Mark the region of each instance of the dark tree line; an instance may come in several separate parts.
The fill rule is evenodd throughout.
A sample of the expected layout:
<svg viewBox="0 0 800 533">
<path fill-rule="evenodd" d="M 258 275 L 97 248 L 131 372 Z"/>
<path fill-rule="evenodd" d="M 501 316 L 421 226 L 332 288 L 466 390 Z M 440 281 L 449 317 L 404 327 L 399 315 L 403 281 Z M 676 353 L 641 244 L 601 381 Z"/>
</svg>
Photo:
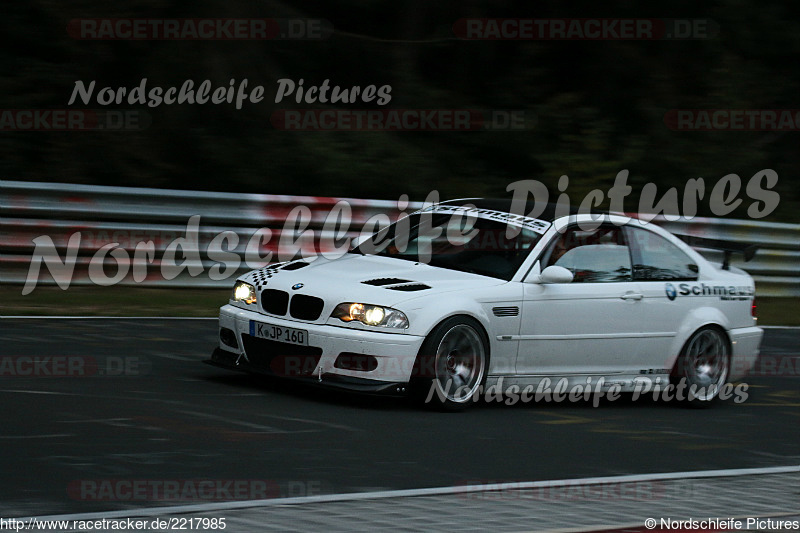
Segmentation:
<svg viewBox="0 0 800 533">
<path fill-rule="evenodd" d="M 570 176 L 569 196 L 579 200 L 591 188 L 609 189 L 618 170 L 628 169 L 635 192 L 648 182 L 682 188 L 688 179 L 702 177 L 711 183 L 732 172 L 746 180 L 763 167 L 777 170 L 782 201 L 771 220 L 800 221 L 797 170 L 800 165 L 800 132 L 672 131 L 664 122 L 670 109 L 799 109 L 800 4 L 769 4 L 739 0 L 720 0 L 701 5 L 684 0 L 662 10 L 618 0 L 608 2 L 446 1 L 413 0 L 382 2 L 359 0 L 290 2 L 277 0 L 185 3 L 163 0 L 112 3 L 86 0 L 67 3 L 33 0 L 4 5 L 5 44 L 0 52 L 0 109 L 66 108 L 76 80 L 96 81 L 98 87 L 134 87 L 146 76 L 149 86 L 180 86 L 186 78 L 226 86 L 231 78 L 266 87 L 264 101 L 237 110 L 231 105 L 163 105 L 145 109 L 153 122 L 139 132 L 0 132 L 1 179 L 13 179 L 233 191 L 395 199 L 405 192 L 418 201 L 435 188 L 445 197 L 504 194 L 508 182 L 538 178 L 554 190 L 560 175 Z M 273 101 L 280 78 L 303 79 L 306 85 L 392 85 L 390 108 L 523 110 L 536 121 L 533 128 L 515 131 L 430 132 L 288 132 L 274 129 L 269 120 L 277 109 L 326 107 Z M 72 39 L 66 31 L 70 20 L 83 17 L 321 17 L 331 22 L 336 31 L 329 39 L 314 41 L 96 41 Z M 451 25 L 461 17 L 710 17 L 720 28 L 712 39 L 635 41 L 467 41 L 455 39 Z M 369 103 L 337 107 L 376 107 Z"/>
</svg>

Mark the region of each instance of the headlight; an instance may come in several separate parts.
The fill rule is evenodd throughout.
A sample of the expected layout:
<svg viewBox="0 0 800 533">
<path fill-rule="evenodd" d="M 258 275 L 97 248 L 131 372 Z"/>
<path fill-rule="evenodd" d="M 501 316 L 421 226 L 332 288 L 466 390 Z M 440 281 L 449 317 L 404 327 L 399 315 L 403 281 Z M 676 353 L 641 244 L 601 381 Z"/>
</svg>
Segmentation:
<svg viewBox="0 0 800 533">
<path fill-rule="evenodd" d="M 257 298 L 255 288 L 250 284 L 241 281 L 237 281 L 233 289 L 233 300 L 243 302 L 247 304 L 252 304 L 257 302 Z"/>
<path fill-rule="evenodd" d="M 338 318 L 344 322 L 357 321 L 370 326 L 378 326 L 403 329 L 408 328 L 408 320 L 405 314 L 395 309 L 368 304 L 356 303 L 342 303 L 335 308 L 331 316 L 334 318 Z"/>
</svg>

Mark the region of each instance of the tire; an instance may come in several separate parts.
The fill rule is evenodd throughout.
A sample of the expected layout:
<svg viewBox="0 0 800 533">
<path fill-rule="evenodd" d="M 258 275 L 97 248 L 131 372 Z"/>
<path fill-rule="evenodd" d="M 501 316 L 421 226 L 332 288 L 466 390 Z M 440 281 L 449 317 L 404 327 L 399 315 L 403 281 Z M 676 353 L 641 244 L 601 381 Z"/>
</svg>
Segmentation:
<svg viewBox="0 0 800 533">
<path fill-rule="evenodd" d="M 681 391 L 681 381 L 684 385 L 683 394 L 678 396 L 679 400 L 683 400 L 688 406 L 701 408 L 710 407 L 717 398 L 721 389 L 725 384 L 729 375 L 730 359 L 730 345 L 727 337 L 722 329 L 712 326 L 708 326 L 699 329 L 688 339 L 684 346 L 673 370 L 672 377 L 672 383 Z"/>
<path fill-rule="evenodd" d="M 464 409 L 476 401 L 479 397 L 486 379 L 489 358 L 488 339 L 483 329 L 476 320 L 463 316 L 456 316 L 443 321 L 431 332 L 424 342 L 417 357 L 413 387 L 416 396 L 429 407 L 439 410 L 456 411 Z"/>
</svg>

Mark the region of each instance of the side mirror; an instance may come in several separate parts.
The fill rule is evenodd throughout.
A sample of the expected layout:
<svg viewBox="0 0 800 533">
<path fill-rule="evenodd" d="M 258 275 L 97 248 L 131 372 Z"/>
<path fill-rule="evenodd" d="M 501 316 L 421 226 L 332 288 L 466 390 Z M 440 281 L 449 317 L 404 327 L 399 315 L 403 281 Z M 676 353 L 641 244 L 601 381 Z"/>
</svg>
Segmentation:
<svg viewBox="0 0 800 533">
<path fill-rule="evenodd" d="M 552 265 L 544 269 L 540 275 L 536 276 L 530 281 L 531 283 L 550 284 L 558 284 L 571 283 L 573 280 L 573 275 L 571 271 L 561 266 Z"/>
</svg>

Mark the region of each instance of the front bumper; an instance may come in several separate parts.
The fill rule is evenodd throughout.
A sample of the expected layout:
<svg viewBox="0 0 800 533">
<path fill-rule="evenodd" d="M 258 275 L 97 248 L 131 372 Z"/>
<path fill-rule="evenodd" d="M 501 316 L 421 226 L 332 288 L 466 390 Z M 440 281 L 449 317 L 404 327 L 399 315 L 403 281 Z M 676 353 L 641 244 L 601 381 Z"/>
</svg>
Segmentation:
<svg viewBox="0 0 800 533">
<path fill-rule="evenodd" d="M 220 310 L 219 327 L 234 331 L 237 347 L 227 345 L 221 341 L 208 363 L 228 369 L 293 378 L 354 391 L 404 393 L 411 376 L 416 357 L 425 338 L 413 335 L 367 331 L 329 325 L 309 323 L 270 316 L 225 304 Z M 298 346 L 269 341 L 263 341 L 250 336 L 250 321 L 259 322 L 275 326 L 306 330 L 308 346 Z M 339 356 L 356 358 L 360 355 L 371 356 L 375 360 L 371 368 L 362 370 L 336 367 Z"/>
</svg>

